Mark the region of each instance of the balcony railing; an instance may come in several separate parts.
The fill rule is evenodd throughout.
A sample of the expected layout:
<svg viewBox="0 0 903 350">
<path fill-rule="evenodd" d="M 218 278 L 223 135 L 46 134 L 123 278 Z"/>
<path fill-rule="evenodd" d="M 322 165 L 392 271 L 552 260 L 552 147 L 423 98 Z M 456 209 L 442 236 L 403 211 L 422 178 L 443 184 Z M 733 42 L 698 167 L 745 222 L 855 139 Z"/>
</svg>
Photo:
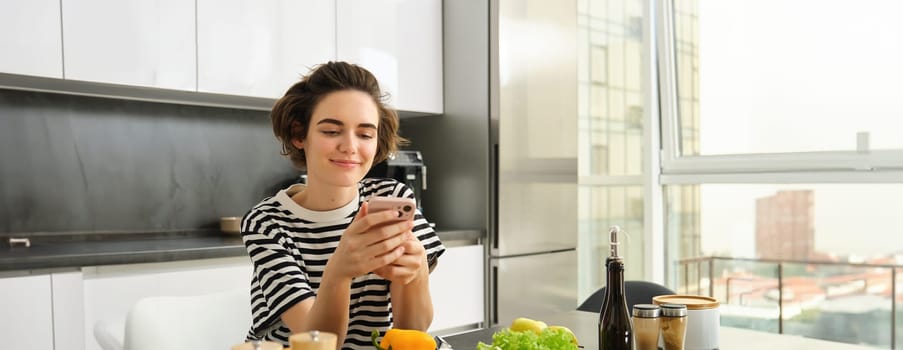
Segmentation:
<svg viewBox="0 0 903 350">
<path fill-rule="evenodd" d="M 678 293 L 712 296 L 722 303 L 722 324 L 729 322 L 739 323 L 729 325 L 775 332 L 771 323 L 776 317 L 777 333 L 786 333 L 849 343 L 859 343 L 895 349 L 898 329 L 897 308 L 897 273 L 903 266 L 895 264 L 853 263 L 849 262 L 738 258 L 713 256 L 683 259 L 676 262 L 675 275 Z M 882 331 L 884 321 L 888 321 L 889 333 Z M 889 314 L 883 311 L 889 306 Z M 889 297 L 889 304 L 883 297 Z"/>
</svg>

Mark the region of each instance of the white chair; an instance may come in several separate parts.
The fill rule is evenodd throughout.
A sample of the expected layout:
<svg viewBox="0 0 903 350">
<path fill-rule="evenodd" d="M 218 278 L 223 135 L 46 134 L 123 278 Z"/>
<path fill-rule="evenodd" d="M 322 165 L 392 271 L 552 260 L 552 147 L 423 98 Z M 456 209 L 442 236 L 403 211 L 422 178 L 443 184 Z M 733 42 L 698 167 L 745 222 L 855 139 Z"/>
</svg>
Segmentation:
<svg viewBox="0 0 903 350">
<path fill-rule="evenodd" d="M 195 350 L 202 349 L 219 350 L 230 349 L 233 345 L 243 343 L 251 323 L 249 292 L 247 289 L 236 289 L 219 293 L 193 296 L 178 296 L 150 297 L 139 300 L 130 310 L 126 319 L 124 339 L 122 346 L 117 346 L 115 338 L 95 329 L 95 337 L 105 350 Z"/>
</svg>

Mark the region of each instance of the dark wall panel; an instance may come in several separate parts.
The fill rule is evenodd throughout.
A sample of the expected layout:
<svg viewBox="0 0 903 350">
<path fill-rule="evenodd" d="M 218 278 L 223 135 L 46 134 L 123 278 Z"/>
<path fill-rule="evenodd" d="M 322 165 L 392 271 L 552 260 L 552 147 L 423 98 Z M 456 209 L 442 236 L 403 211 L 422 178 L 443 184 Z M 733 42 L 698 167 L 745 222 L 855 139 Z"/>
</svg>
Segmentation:
<svg viewBox="0 0 903 350">
<path fill-rule="evenodd" d="M 177 105 L 5 90 L 0 90 L 0 232 L 116 231 L 190 230 L 214 226 L 220 216 L 240 216 L 261 199 L 272 194 L 278 187 L 295 179 L 297 172 L 279 152 L 280 148 L 271 131 L 267 112 Z"/>
</svg>

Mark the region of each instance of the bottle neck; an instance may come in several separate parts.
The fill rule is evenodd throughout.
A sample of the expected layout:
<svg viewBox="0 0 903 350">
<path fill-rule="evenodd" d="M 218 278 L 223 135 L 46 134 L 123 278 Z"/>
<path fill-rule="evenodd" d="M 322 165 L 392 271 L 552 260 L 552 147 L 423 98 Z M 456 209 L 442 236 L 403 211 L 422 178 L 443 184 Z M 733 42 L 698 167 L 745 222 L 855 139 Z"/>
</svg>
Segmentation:
<svg viewBox="0 0 903 350">
<path fill-rule="evenodd" d="M 609 260 L 607 266 L 607 277 L 606 294 L 616 298 L 624 298 L 624 264 L 622 260 L 617 258 Z"/>
</svg>

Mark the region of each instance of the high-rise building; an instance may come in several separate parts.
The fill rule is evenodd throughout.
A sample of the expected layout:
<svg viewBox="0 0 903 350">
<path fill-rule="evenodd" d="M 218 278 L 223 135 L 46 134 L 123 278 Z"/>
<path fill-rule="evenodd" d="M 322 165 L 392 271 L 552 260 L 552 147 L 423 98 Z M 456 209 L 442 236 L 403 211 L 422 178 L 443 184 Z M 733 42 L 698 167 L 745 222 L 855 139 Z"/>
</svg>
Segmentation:
<svg viewBox="0 0 903 350">
<path fill-rule="evenodd" d="M 601 267 L 609 251 L 608 234 L 609 226 L 616 225 L 621 227 L 626 239 L 621 246 L 621 251 L 630 267 L 625 273 L 626 279 L 644 279 L 644 223 L 643 154 L 648 151 L 643 143 L 644 127 L 645 99 L 651 88 L 644 79 L 646 68 L 643 64 L 644 44 L 644 2 L 639 0 L 580 1 L 578 12 L 578 143 L 580 212 L 579 216 L 582 241 L 580 254 L 589 270 L 580 276 L 589 276 L 583 285 L 587 292 L 605 285 L 605 269 Z"/>
<path fill-rule="evenodd" d="M 699 4 L 697 0 L 673 1 L 674 12 L 675 52 L 676 73 L 679 77 L 677 89 L 679 124 L 680 152 L 682 156 L 700 156 L 700 129 L 699 36 L 698 23 Z M 701 199 L 699 185 L 674 186 L 669 192 L 674 198 L 671 203 L 671 209 L 675 214 L 671 219 L 678 229 L 678 256 L 684 258 L 703 257 L 701 238 Z"/>
<path fill-rule="evenodd" d="M 814 252 L 814 196 L 812 190 L 793 190 L 791 191 L 779 191 L 774 195 L 757 199 L 756 204 L 756 224 L 755 228 L 756 248 L 756 254 L 759 258 L 772 259 L 808 260 Z"/>
</svg>

